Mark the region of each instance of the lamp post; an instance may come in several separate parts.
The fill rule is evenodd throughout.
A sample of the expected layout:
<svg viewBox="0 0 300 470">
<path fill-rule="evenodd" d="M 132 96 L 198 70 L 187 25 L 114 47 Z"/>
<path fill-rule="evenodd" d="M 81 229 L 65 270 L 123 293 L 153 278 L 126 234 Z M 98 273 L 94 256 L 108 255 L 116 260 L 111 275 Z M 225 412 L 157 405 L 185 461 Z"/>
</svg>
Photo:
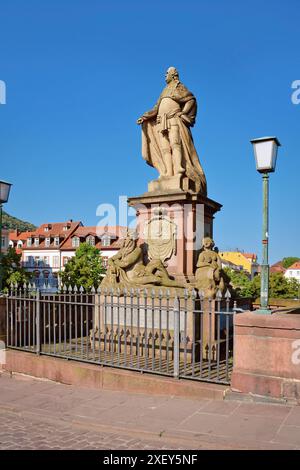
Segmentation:
<svg viewBox="0 0 300 470">
<path fill-rule="evenodd" d="M 269 234 L 269 173 L 275 171 L 278 148 L 281 145 L 279 141 L 276 137 L 266 137 L 262 138 L 250 140 L 253 146 L 256 163 L 256 168 L 258 172 L 262 174 L 263 182 L 263 222 L 262 245 L 261 283 L 260 308 L 254 313 L 263 314 L 271 314 L 271 310 L 269 307 L 269 271 L 268 256 Z"/>
<path fill-rule="evenodd" d="M 3 284 L 3 274 L 2 253 L 2 204 L 7 202 L 8 201 L 11 185 L 12 184 L 2 181 L 0 181 L 0 293 L 1 295 Z"/>
</svg>

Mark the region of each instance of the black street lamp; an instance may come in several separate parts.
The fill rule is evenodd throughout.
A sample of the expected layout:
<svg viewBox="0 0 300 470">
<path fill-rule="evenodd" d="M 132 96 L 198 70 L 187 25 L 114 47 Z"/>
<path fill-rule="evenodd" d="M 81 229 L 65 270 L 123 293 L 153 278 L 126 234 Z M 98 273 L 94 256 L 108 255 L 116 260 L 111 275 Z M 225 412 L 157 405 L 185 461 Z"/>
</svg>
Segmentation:
<svg viewBox="0 0 300 470">
<path fill-rule="evenodd" d="M 2 253 L 2 245 L 3 247 L 2 238 L 2 204 L 6 203 L 8 201 L 10 190 L 12 184 L 9 183 L 4 181 L 0 181 L 0 293 L 2 292 L 3 282 L 3 274 Z"/>
</svg>

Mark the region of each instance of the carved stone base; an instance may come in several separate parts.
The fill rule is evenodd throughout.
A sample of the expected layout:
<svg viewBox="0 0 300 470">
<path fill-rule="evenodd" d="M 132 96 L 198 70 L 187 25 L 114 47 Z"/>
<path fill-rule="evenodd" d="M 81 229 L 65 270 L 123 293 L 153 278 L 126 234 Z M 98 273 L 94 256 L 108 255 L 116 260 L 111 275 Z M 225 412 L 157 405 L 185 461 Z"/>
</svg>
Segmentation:
<svg viewBox="0 0 300 470">
<path fill-rule="evenodd" d="M 152 192 L 148 192 L 138 197 L 129 198 L 128 204 L 136 209 L 137 217 L 138 244 L 144 248 L 145 258 L 145 263 L 149 262 L 146 257 L 149 250 L 149 244 L 145 236 L 145 228 L 153 218 L 157 217 L 160 208 L 165 216 L 175 223 L 177 228 L 176 239 L 176 245 L 171 257 L 163 261 L 168 273 L 181 283 L 188 281 L 193 282 L 196 269 L 196 264 L 202 244 L 202 240 L 204 236 L 213 236 L 213 222 L 214 214 L 221 209 L 222 205 L 200 194 L 181 190 L 167 190 L 169 191 Z"/>
<path fill-rule="evenodd" d="M 162 176 L 155 180 L 148 182 L 148 192 L 151 193 L 174 191 L 178 190 L 183 191 L 194 191 L 194 182 L 188 178 L 183 176 L 179 174 L 180 175 L 168 176 Z"/>
</svg>

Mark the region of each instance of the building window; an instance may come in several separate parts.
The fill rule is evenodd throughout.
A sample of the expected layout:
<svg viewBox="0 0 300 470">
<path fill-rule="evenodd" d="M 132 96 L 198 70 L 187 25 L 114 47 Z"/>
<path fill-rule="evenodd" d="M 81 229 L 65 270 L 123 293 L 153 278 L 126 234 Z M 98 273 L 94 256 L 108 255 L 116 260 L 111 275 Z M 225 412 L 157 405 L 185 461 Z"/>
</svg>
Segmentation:
<svg viewBox="0 0 300 470">
<path fill-rule="evenodd" d="M 54 256 L 53 259 L 53 268 L 59 268 L 59 256 Z"/>
<path fill-rule="evenodd" d="M 39 246 L 39 238 L 35 238 L 34 241 L 34 246 L 37 246 L 35 247 Z"/>
<path fill-rule="evenodd" d="M 88 236 L 87 239 L 87 244 L 94 246 L 95 244 L 95 237 L 93 236 Z"/>
<path fill-rule="evenodd" d="M 2 237 L 2 247 L 5 247 L 6 246 L 6 242 L 5 237 Z"/>
<path fill-rule="evenodd" d="M 50 231 L 49 230 L 49 227 L 45 227 L 44 230 L 46 232 Z"/>
<path fill-rule="evenodd" d="M 80 242 L 80 238 L 78 237 L 73 237 L 72 240 L 72 247 L 79 247 Z"/>
<path fill-rule="evenodd" d="M 27 246 L 30 247 L 32 246 L 32 240 L 33 239 L 29 238 L 27 240 Z"/>
<path fill-rule="evenodd" d="M 54 246 L 59 246 L 60 243 L 59 238 L 60 237 L 55 237 L 54 240 Z"/>
<path fill-rule="evenodd" d="M 22 248 L 23 243 L 21 242 L 23 241 L 18 241 L 17 244 L 17 248 L 20 248 L 18 249 Z"/>
<path fill-rule="evenodd" d="M 48 247 L 50 246 L 50 242 L 51 240 L 48 236 L 45 240 L 45 246 Z"/>
<path fill-rule="evenodd" d="M 105 236 L 103 237 L 102 238 L 102 245 L 106 247 L 109 246 L 110 246 L 111 242 L 111 240 L 109 236 Z"/>
<path fill-rule="evenodd" d="M 68 262 L 70 258 L 71 257 L 63 257 L 63 266 L 67 266 L 66 265 Z"/>
</svg>

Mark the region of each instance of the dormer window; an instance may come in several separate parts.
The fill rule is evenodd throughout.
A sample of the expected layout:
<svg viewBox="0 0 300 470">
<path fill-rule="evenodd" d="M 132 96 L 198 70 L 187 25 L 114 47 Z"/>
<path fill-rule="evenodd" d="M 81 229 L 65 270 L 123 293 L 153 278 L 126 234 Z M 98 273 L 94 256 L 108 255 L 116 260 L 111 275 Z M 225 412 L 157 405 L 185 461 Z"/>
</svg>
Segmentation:
<svg viewBox="0 0 300 470">
<path fill-rule="evenodd" d="M 60 241 L 59 237 L 55 237 L 54 240 L 54 246 L 59 246 L 60 242 Z"/>
<path fill-rule="evenodd" d="M 39 246 L 39 238 L 34 238 L 34 246 L 37 247 Z"/>
<path fill-rule="evenodd" d="M 91 235 L 89 236 L 88 236 L 86 240 L 87 242 L 87 244 L 94 246 L 95 244 L 95 237 Z"/>
<path fill-rule="evenodd" d="M 27 246 L 30 247 L 32 246 L 32 240 L 33 239 L 29 238 L 27 240 Z"/>
<path fill-rule="evenodd" d="M 51 246 L 50 245 L 51 240 L 50 237 L 47 237 L 45 240 L 45 246 L 47 247 Z"/>
<path fill-rule="evenodd" d="M 65 225 L 63 228 L 64 231 L 66 231 L 70 229 L 70 225 Z"/>
<path fill-rule="evenodd" d="M 105 235 L 104 237 L 103 235 L 101 242 L 102 240 L 102 245 L 106 247 L 109 246 L 110 246 L 111 242 L 111 237 L 109 235 Z"/>
<path fill-rule="evenodd" d="M 80 242 L 80 238 L 76 236 L 72 238 L 72 247 L 75 247 L 73 248 L 79 247 Z"/>
<path fill-rule="evenodd" d="M 48 225 L 44 228 L 44 231 L 47 232 L 50 230 L 51 230 L 52 226 L 50 224 Z"/>
</svg>

